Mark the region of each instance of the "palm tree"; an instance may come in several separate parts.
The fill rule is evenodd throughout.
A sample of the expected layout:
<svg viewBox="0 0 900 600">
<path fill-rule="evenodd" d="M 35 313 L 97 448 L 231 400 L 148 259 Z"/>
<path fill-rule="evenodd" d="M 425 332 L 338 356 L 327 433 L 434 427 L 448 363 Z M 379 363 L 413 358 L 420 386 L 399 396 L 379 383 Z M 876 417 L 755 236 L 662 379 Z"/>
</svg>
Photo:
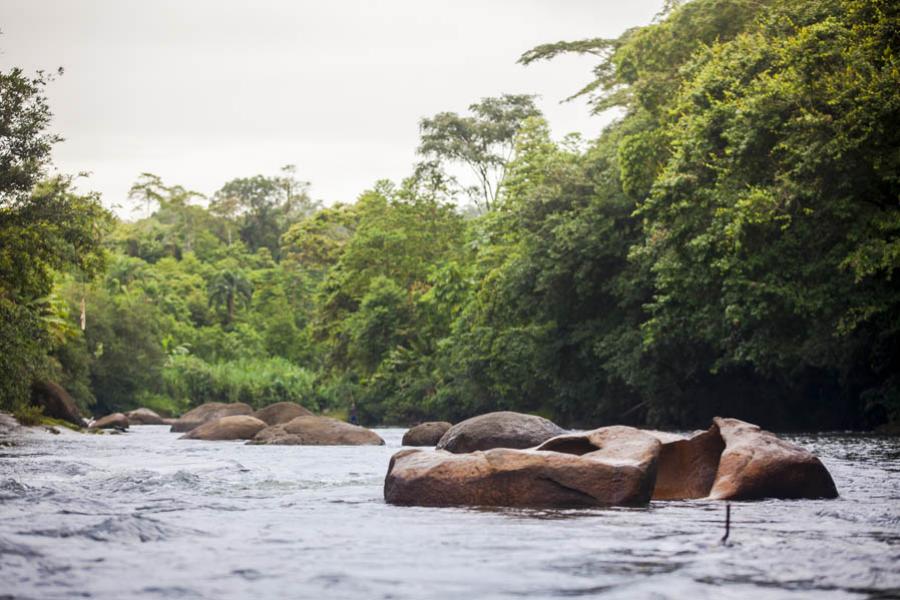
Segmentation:
<svg viewBox="0 0 900 600">
<path fill-rule="evenodd" d="M 231 324 L 234 318 L 236 303 L 240 302 L 245 305 L 249 304 L 253 291 L 252 285 L 241 273 L 236 271 L 224 270 L 215 275 L 208 287 L 209 304 L 219 306 L 226 305 L 226 325 Z"/>
</svg>

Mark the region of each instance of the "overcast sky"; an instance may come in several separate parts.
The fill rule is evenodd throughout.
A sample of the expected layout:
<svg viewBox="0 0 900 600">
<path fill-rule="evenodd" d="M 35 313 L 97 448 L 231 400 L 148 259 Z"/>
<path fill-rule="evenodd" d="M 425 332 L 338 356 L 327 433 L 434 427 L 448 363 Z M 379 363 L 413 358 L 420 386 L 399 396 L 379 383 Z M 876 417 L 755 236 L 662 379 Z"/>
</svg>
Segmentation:
<svg viewBox="0 0 900 600">
<path fill-rule="evenodd" d="M 166 180 L 209 195 L 233 177 L 276 173 L 283 164 L 296 163 L 299 176 L 312 182 L 312 195 L 327 202 L 350 201 L 381 177 L 398 181 L 410 173 L 418 139 L 417 120 L 444 110 L 463 111 L 475 100 L 504 93 L 535 93 L 556 137 L 575 130 L 592 137 L 602 129 L 604 118 L 591 117 L 584 102 L 558 103 L 589 80 L 594 61 L 587 57 L 566 57 L 526 67 L 515 63 L 521 53 L 540 43 L 595 37 L 613 37 L 630 27 L 649 23 L 663 0 L 476 0 L 315 1 L 283 0 L 232 2 L 221 0 L 0 0 L 0 66 L 50 70 L 63 66 L 66 73 L 48 88 L 55 130 L 67 139 L 54 149 L 55 166 L 62 172 L 90 171 L 93 175 L 80 186 L 100 191 L 107 206 L 126 205 L 127 189 L 142 171 L 156 172 Z"/>
</svg>

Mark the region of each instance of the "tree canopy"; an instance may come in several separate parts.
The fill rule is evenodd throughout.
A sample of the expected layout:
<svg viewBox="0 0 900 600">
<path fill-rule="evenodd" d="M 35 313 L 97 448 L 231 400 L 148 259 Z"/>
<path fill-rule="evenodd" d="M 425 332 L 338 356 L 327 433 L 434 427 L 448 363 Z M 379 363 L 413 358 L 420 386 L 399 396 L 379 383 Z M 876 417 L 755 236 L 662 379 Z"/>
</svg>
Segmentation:
<svg viewBox="0 0 900 600">
<path fill-rule="evenodd" d="M 70 178 L 47 176 L 50 115 L 42 92 L 48 78 L 11 71 L 0 78 L 3 109 L 0 119 L 0 300 L 2 407 L 14 406 L 32 378 L 55 376 L 86 406 L 100 412 L 145 405 L 174 413 L 206 400 L 242 400 L 258 406 L 287 398 L 337 413 L 355 402 L 364 423 L 407 424 L 426 419 L 456 420 L 498 408 L 540 413 L 572 427 L 619 423 L 696 428 L 716 414 L 736 416 L 773 428 L 869 428 L 900 420 L 900 289 L 895 271 L 900 260 L 900 37 L 900 7 L 884 0 L 697 0 L 671 4 L 650 24 L 615 37 L 541 45 L 521 55 L 524 65 L 571 52 L 597 57 L 592 79 L 579 91 L 598 113 L 616 107 L 618 117 L 595 139 L 555 138 L 531 95 L 507 95 L 473 102 L 466 115 L 446 111 L 420 121 L 419 162 L 402 182 L 379 181 L 352 201 L 321 206 L 292 166 L 278 174 L 233 177 L 208 198 L 144 173 L 132 189 L 136 219 L 112 223 L 94 195 L 76 195 Z M 480 209 L 473 215 L 458 204 L 467 193 Z M 87 328 L 79 327 L 81 300 L 88 306 Z"/>
</svg>

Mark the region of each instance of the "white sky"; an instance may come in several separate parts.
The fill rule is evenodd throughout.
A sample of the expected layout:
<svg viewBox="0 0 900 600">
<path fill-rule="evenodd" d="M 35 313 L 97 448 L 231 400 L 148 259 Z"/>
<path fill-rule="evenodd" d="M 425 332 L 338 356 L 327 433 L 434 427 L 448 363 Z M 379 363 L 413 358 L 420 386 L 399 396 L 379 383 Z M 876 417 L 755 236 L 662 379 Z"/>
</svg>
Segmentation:
<svg viewBox="0 0 900 600">
<path fill-rule="evenodd" d="M 166 181 L 209 194 L 233 177 L 276 173 L 283 164 L 296 163 L 300 178 L 312 181 L 312 195 L 327 202 L 350 201 L 380 177 L 398 181 L 409 174 L 416 157 L 419 118 L 447 110 L 462 112 L 477 99 L 508 93 L 536 93 L 556 137 L 575 130 L 594 137 L 606 121 L 590 115 L 584 102 L 558 103 L 588 81 L 594 61 L 588 57 L 564 57 L 526 67 L 515 63 L 521 53 L 540 43 L 596 37 L 615 37 L 629 27 L 650 23 L 663 0 L 405 0 L 383 1 L 71 0 L 0 0 L 0 67 L 21 66 L 27 70 L 65 68 L 65 74 L 48 88 L 55 130 L 67 139 L 54 150 L 55 165 L 62 172 L 90 171 L 93 175 L 80 187 L 101 191 L 106 206 L 126 205 L 127 189 L 142 171 L 156 172 Z"/>
</svg>

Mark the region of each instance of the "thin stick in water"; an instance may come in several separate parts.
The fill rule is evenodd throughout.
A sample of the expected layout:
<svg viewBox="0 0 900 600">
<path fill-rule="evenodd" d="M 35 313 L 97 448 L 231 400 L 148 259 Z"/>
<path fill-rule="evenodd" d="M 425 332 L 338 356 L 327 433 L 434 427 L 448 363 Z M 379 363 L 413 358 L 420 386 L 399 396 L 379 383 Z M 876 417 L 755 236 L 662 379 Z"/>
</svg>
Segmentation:
<svg viewBox="0 0 900 600">
<path fill-rule="evenodd" d="M 721 543 L 726 543 L 730 534 L 731 507 L 730 502 L 726 502 L 726 512 L 725 529 L 725 533 L 721 540 Z"/>
</svg>

